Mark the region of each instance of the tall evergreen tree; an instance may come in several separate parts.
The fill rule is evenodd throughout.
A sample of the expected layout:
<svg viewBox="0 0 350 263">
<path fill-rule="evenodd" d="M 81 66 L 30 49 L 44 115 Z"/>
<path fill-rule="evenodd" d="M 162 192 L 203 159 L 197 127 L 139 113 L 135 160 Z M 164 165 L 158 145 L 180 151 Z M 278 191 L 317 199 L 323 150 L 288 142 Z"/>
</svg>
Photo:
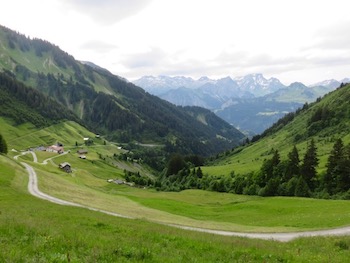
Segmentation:
<svg viewBox="0 0 350 263">
<path fill-rule="evenodd" d="M 333 194 L 337 191 L 336 190 L 338 184 L 339 178 L 344 170 L 342 166 L 345 165 L 344 145 L 342 140 L 339 138 L 335 143 L 331 152 L 328 159 L 327 166 L 327 170 L 325 175 L 323 179 L 323 186 L 329 194 Z"/>
<path fill-rule="evenodd" d="M 339 161 L 337 172 L 338 172 L 337 176 L 337 180 L 336 191 L 339 192 L 345 192 L 350 190 L 350 145 L 347 146 L 343 148 L 343 157 Z"/>
<path fill-rule="evenodd" d="M 169 161 L 167 168 L 167 175 L 176 175 L 180 170 L 184 168 L 186 164 L 183 158 L 180 154 L 174 154 Z"/>
<path fill-rule="evenodd" d="M 346 146 L 344 150 L 344 165 L 342 165 L 343 171 L 342 175 L 339 177 L 341 186 L 341 190 L 345 191 L 349 191 L 350 189 L 350 144 Z"/>
<path fill-rule="evenodd" d="M 1 134 L 0 135 L 0 153 L 2 153 L 7 154 L 8 150 L 6 141 L 5 140 Z"/>
<path fill-rule="evenodd" d="M 278 150 L 274 150 L 272 158 L 270 159 L 265 160 L 260 170 L 257 180 L 258 185 L 261 187 L 262 187 L 266 186 L 270 179 L 272 179 L 274 176 L 274 170 L 278 165 L 280 162 L 280 156 Z"/>
<path fill-rule="evenodd" d="M 291 152 L 288 154 L 287 167 L 285 175 L 285 181 L 289 181 L 293 176 L 298 176 L 300 173 L 300 160 L 298 151 L 295 145 L 294 146 Z"/>
<path fill-rule="evenodd" d="M 313 138 L 308 145 L 308 147 L 304 157 L 302 166 L 301 167 L 301 174 L 306 183 L 311 191 L 313 191 L 316 185 L 316 178 L 317 174 L 316 167 L 318 166 L 319 160 L 317 156 L 317 149 Z"/>
</svg>

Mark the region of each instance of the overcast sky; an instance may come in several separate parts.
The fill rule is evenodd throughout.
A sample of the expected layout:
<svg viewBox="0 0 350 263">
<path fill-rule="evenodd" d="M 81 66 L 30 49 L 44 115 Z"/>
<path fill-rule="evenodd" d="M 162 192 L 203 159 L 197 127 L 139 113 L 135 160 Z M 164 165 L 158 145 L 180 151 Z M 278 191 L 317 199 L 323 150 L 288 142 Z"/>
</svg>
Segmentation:
<svg viewBox="0 0 350 263">
<path fill-rule="evenodd" d="M 118 0 L 0 0 L 0 24 L 31 37 L 36 37 L 50 41 L 79 60 L 87 60 L 106 68 L 115 74 L 133 80 L 144 75 L 181 75 L 197 78 L 204 76 L 215 78 L 229 76 L 234 77 L 254 73 L 263 73 L 265 77 L 278 77 L 285 85 L 298 80 L 308 85 L 331 77 L 338 80 L 350 76 L 350 1 L 344 0 Z"/>
</svg>

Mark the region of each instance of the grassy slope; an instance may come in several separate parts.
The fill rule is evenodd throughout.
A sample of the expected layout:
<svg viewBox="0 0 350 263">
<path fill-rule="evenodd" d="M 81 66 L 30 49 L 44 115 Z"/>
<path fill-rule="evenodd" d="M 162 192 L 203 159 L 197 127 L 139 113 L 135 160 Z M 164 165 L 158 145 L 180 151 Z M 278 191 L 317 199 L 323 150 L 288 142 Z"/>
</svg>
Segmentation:
<svg viewBox="0 0 350 263">
<path fill-rule="evenodd" d="M 350 94 L 350 84 L 342 90 L 337 91 L 326 96 L 321 102 L 310 108 L 305 112 L 300 115 L 278 132 L 270 136 L 264 138 L 253 144 L 235 150 L 236 153 L 233 153 L 228 156 L 221 159 L 212 166 L 203 167 L 203 172 L 213 175 L 227 175 L 233 171 L 237 173 L 245 173 L 259 170 L 265 159 L 271 158 L 272 149 L 278 149 L 282 159 L 286 159 L 288 153 L 292 150 L 294 143 L 298 147 L 300 157 L 302 160 L 307 147 L 307 143 L 311 138 L 295 143 L 294 139 L 297 134 L 307 131 L 308 127 L 307 123 L 316 107 L 330 105 L 333 107 L 338 104 L 345 105 L 337 102 L 346 94 Z M 335 127 L 324 129 L 313 137 L 315 140 L 318 151 L 318 155 L 320 162 L 318 168 L 319 172 L 325 171 L 328 156 L 334 144 L 335 138 L 342 138 L 345 144 L 350 144 L 350 120 L 344 117 L 341 124 Z"/>
<path fill-rule="evenodd" d="M 68 258 L 72 262 L 260 262 L 264 261 L 273 262 L 322 262 L 331 260 L 333 262 L 344 262 L 350 257 L 350 237 L 338 237 L 302 239 L 287 243 L 218 236 L 176 229 L 140 220 L 121 219 L 84 209 L 56 205 L 36 198 L 29 195 L 26 190 L 27 178 L 25 170 L 13 161 L 6 157 L 0 156 L 0 261 L 5 262 L 67 262 Z"/>
<path fill-rule="evenodd" d="M 79 145 L 84 143 L 84 137 L 87 137 L 95 139 L 95 135 L 86 129 L 77 124 L 73 122 L 64 122 L 42 129 L 37 129 L 32 125 L 28 123 L 22 125 L 16 126 L 12 125 L 11 121 L 0 118 L 0 132 L 4 137 L 9 145 L 13 148 L 19 150 L 28 149 L 26 148 L 42 145 L 50 145 L 55 143 L 60 142 L 69 147 L 75 146 L 75 142 L 78 142 Z"/>
<path fill-rule="evenodd" d="M 74 76 L 74 72 L 72 68 L 68 67 L 65 69 L 56 65 L 51 53 L 44 52 L 42 57 L 38 57 L 33 49 L 29 51 L 23 52 L 18 48 L 12 49 L 8 46 L 4 32 L 0 29 L 0 50 L 2 54 L 0 61 L 0 68 L 4 68 L 11 71 L 15 69 L 16 64 L 22 65 L 34 73 L 40 72 L 46 74 L 50 73 L 55 75 L 59 74 L 63 74 L 67 78 Z M 113 91 L 108 82 L 99 75 L 95 73 L 94 75 L 95 81 L 94 83 L 90 82 L 98 93 L 100 91 L 108 94 L 112 94 L 117 95 Z M 26 84 L 30 85 L 34 85 L 33 79 L 27 79 Z M 80 69 L 84 71 L 83 65 L 79 64 Z"/>
<path fill-rule="evenodd" d="M 44 152 L 37 152 L 39 162 L 54 156 L 53 160 L 46 165 L 32 163 L 30 154 L 19 158 L 28 162 L 35 167 L 39 177 L 40 189 L 52 195 L 65 199 L 138 218 L 143 218 L 154 221 L 217 229 L 241 231 L 258 231 L 267 232 L 317 229 L 347 225 L 350 221 L 350 208 L 347 202 L 291 198 L 265 198 L 199 191 L 184 191 L 180 193 L 167 193 L 116 185 L 108 183 L 106 179 L 115 178 L 123 178 L 123 171 L 107 164 L 99 159 L 98 154 L 110 156 L 121 151 L 115 145 L 103 144 L 88 147 L 88 160 L 81 160 L 76 153 L 75 142 L 84 137 L 93 135 L 77 124 L 68 122 L 53 126 L 40 130 L 33 129 L 30 125 L 12 126 L 2 118 L 0 131 L 9 142 L 10 149 L 15 148 L 27 147 L 29 140 L 33 146 L 46 141 L 53 143 L 58 140 L 64 143 L 66 147 L 71 148 L 71 152 L 66 155 L 56 155 Z M 69 161 L 73 168 L 73 174 L 62 173 L 57 167 L 58 163 Z M 19 154 L 11 151 L 10 156 Z M 318 219 L 316 224 L 314 218 L 315 214 Z"/>
</svg>

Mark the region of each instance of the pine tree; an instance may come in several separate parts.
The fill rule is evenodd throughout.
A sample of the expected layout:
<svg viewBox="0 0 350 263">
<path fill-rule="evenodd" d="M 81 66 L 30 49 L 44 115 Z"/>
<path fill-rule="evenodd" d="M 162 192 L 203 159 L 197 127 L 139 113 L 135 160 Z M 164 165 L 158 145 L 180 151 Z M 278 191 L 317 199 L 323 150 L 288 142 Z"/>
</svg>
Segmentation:
<svg viewBox="0 0 350 263">
<path fill-rule="evenodd" d="M 179 154 L 176 154 L 172 156 L 172 157 L 169 161 L 167 168 L 167 175 L 176 175 L 180 170 L 184 168 L 186 164 L 183 157 Z"/>
<path fill-rule="evenodd" d="M 344 162 L 342 166 L 343 172 L 339 178 L 339 186 L 341 185 L 340 189 L 345 192 L 350 190 L 350 144 L 346 146 L 344 150 L 344 157 L 343 162 Z"/>
<path fill-rule="evenodd" d="M 307 183 L 304 179 L 303 177 L 299 176 L 296 182 L 295 191 L 294 195 L 300 197 L 308 197 L 311 195 L 309 194 L 310 190 L 309 187 Z"/>
<path fill-rule="evenodd" d="M 2 153 L 7 154 L 8 150 L 6 141 L 5 140 L 1 134 L 0 135 L 0 153 Z"/>
<path fill-rule="evenodd" d="M 288 155 L 287 167 L 285 177 L 285 181 L 289 181 L 293 176 L 298 176 L 300 173 L 300 160 L 298 151 L 295 145 L 294 146 L 292 150 Z"/>
<path fill-rule="evenodd" d="M 343 157 L 339 160 L 337 172 L 337 177 L 336 182 L 337 180 L 336 188 L 336 192 L 345 192 L 350 190 L 350 145 L 347 146 L 343 148 Z"/>
<path fill-rule="evenodd" d="M 200 167 L 198 167 L 196 174 L 198 178 L 202 178 L 203 177 L 203 173 Z"/>
<path fill-rule="evenodd" d="M 261 187 L 265 187 L 269 181 L 269 180 L 273 178 L 275 174 L 274 172 L 275 168 L 279 165 L 280 161 L 280 156 L 278 150 L 274 150 L 272 158 L 270 159 L 265 160 L 261 168 L 257 177 L 257 184 Z"/>
<path fill-rule="evenodd" d="M 338 182 L 344 169 L 341 167 L 345 164 L 344 147 L 343 141 L 339 138 L 335 143 L 331 152 L 328 159 L 327 166 L 327 170 L 325 175 L 323 179 L 323 186 L 327 191 L 330 194 L 334 194 L 336 191 L 337 186 L 341 182 Z"/>
<path fill-rule="evenodd" d="M 316 167 L 318 166 L 319 160 L 317 157 L 317 149 L 314 140 L 312 139 L 308 145 L 308 147 L 304 157 L 303 162 L 301 169 L 301 173 L 303 178 L 311 191 L 315 189 L 316 178 L 317 174 Z"/>
</svg>

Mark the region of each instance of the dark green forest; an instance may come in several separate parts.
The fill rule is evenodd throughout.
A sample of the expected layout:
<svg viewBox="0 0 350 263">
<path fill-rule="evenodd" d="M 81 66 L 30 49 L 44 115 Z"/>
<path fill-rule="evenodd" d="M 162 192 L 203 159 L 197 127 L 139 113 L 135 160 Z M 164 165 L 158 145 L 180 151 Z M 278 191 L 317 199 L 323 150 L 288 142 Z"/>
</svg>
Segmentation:
<svg viewBox="0 0 350 263">
<path fill-rule="evenodd" d="M 45 127 L 63 120 L 73 120 L 79 123 L 79 119 L 71 112 L 54 100 L 44 95 L 40 92 L 32 88 L 26 86 L 16 81 L 10 73 L 0 73 L 0 115 L 12 119 L 17 125 L 22 123 L 29 122 L 33 124 L 37 127 Z"/>
</svg>

